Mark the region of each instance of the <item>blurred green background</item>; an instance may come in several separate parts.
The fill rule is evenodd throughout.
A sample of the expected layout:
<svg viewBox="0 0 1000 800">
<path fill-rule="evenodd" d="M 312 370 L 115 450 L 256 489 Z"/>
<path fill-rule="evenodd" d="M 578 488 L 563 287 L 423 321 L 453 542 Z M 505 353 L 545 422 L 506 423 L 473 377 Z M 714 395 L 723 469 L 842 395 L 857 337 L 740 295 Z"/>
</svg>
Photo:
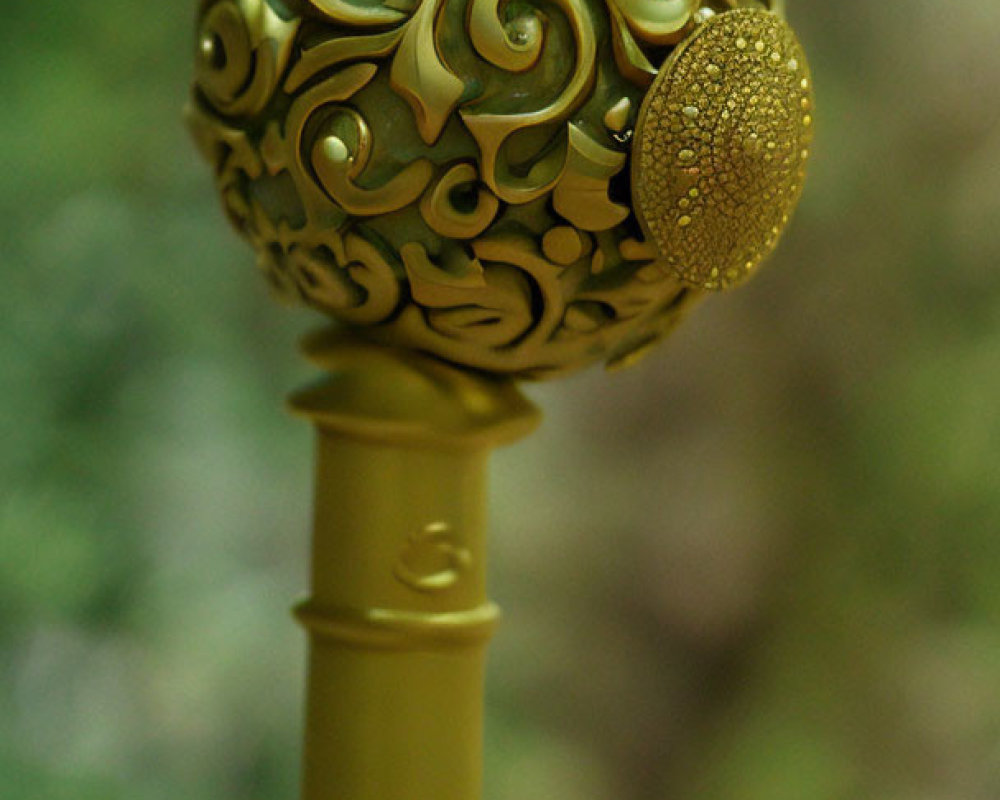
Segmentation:
<svg viewBox="0 0 1000 800">
<path fill-rule="evenodd" d="M 812 57 L 820 101 L 819 134 L 807 196 L 777 258 L 750 287 L 704 305 L 676 335 L 639 367 L 609 379 L 598 370 L 528 390 L 548 414 L 541 432 L 495 459 L 493 594 L 508 611 L 490 665 L 488 800 L 994 800 L 1000 796 L 1000 37 L 1000 6 L 987 0 L 792 1 L 790 12 Z M 178 118 L 189 79 L 193 4 L 6 0 L 0 51 L 0 264 L 0 796 L 6 800 L 270 800 L 295 797 L 304 642 L 286 609 L 305 584 L 312 436 L 282 411 L 282 396 L 310 375 L 294 348 L 313 316 L 272 305 L 244 247 L 229 230 Z"/>
</svg>

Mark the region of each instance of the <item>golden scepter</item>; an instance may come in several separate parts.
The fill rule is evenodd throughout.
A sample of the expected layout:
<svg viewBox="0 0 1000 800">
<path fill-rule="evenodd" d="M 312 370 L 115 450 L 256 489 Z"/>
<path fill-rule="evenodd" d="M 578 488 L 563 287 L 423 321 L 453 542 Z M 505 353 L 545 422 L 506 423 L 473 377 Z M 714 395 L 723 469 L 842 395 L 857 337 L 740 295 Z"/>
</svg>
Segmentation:
<svg viewBox="0 0 1000 800">
<path fill-rule="evenodd" d="M 534 6 L 491 0 L 201 0 L 198 14 L 197 75 L 188 117 L 195 139 L 214 170 L 226 213 L 257 251 L 262 270 L 278 294 L 313 305 L 339 323 L 307 340 L 304 352 L 326 373 L 319 383 L 292 396 L 291 407 L 314 422 L 318 438 L 311 596 L 295 613 L 311 634 L 303 794 L 305 800 L 475 800 L 480 794 L 484 648 L 498 617 L 485 592 L 486 461 L 492 448 L 523 436 L 537 423 L 537 413 L 517 390 L 516 380 L 550 378 L 602 360 L 612 367 L 628 365 L 671 330 L 696 301 L 747 279 L 775 246 L 801 192 L 812 132 L 812 88 L 804 55 L 777 2 L 722 0 L 547 0 Z"/>
</svg>

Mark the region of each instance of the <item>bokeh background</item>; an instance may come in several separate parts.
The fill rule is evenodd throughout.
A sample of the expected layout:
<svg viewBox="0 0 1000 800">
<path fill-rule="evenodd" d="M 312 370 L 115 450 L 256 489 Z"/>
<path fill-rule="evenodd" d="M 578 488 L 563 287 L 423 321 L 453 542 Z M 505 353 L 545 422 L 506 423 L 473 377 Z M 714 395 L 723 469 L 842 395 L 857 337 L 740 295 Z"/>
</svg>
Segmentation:
<svg viewBox="0 0 1000 800">
<path fill-rule="evenodd" d="M 820 103 L 819 138 L 805 200 L 774 263 L 747 288 L 704 305 L 670 341 L 634 370 L 609 378 L 598 370 L 528 390 L 548 414 L 541 431 L 496 458 L 492 592 L 508 611 L 490 666 L 487 800 L 996 800 L 1000 795 L 1000 36 L 1000 5 L 984 0 L 796 0 L 789 10 L 812 56 Z M 313 317 L 272 305 L 244 247 L 229 231 L 178 118 L 189 79 L 193 2 L 4 0 L 0 60 L 0 796 L 6 800 L 272 800 L 296 797 L 304 641 L 286 611 L 305 584 L 311 431 L 282 412 L 282 396 L 310 376 L 294 345 Z"/>
</svg>

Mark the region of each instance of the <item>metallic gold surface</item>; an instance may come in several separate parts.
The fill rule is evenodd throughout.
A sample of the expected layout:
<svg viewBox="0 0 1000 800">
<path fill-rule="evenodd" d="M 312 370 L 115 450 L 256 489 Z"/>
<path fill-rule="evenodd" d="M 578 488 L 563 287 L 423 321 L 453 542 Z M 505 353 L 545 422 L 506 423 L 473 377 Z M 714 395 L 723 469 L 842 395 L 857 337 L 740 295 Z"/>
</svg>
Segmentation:
<svg viewBox="0 0 1000 800">
<path fill-rule="evenodd" d="M 600 360 L 624 365 L 675 326 L 705 290 L 738 282 L 771 249 L 802 185 L 799 171 L 767 164 L 808 139 L 789 127 L 789 102 L 805 99 L 776 78 L 772 56 L 794 53 L 805 78 L 805 59 L 779 14 L 781 4 L 746 0 L 550 0 L 522 4 L 499 0 L 201 0 L 190 125 L 215 174 L 227 214 L 258 252 L 261 267 L 279 294 L 300 299 L 350 325 L 363 326 L 372 340 L 427 352 L 463 366 L 532 378 L 551 377 Z M 677 159 L 689 150 L 739 193 L 714 188 L 695 198 L 677 174 Z M 734 103 L 732 130 L 690 123 L 684 109 L 701 102 L 707 122 L 721 101 Z M 742 35 L 753 45 L 764 36 L 767 51 L 738 51 L 733 43 Z M 718 59 L 719 79 L 703 81 L 698 72 L 713 57 Z M 745 143 L 756 130 L 762 143 L 760 155 Z M 679 235 L 674 228 L 689 216 L 692 224 Z M 691 214 L 673 213 L 687 203 Z M 676 154 L 655 156 L 658 147 Z"/>
<path fill-rule="evenodd" d="M 528 434 L 538 422 L 537 411 L 506 381 L 460 370 L 429 357 L 360 342 L 340 331 L 312 337 L 306 351 L 328 374 L 322 382 L 292 398 L 292 409 L 316 423 L 318 442 L 311 595 L 295 612 L 310 634 L 309 675 L 303 793 L 305 800 L 475 800 L 481 791 L 483 674 L 484 649 L 497 623 L 498 610 L 486 597 L 486 465 L 490 449 Z"/>
<path fill-rule="evenodd" d="M 772 13 L 747 9 L 714 16 L 671 54 L 644 100 L 636 131 L 638 155 L 633 162 L 633 179 L 638 217 L 664 257 L 671 272 L 686 283 L 702 289 L 725 288 L 745 280 L 774 247 L 800 197 L 812 138 L 813 90 L 805 56 L 791 28 Z"/>
<path fill-rule="evenodd" d="M 311 598 L 296 610 L 311 640 L 303 798 L 309 800 L 473 800 L 480 795 L 483 657 L 498 612 L 485 595 L 485 463 L 491 448 L 529 432 L 538 416 L 505 375 L 543 379 L 603 359 L 612 367 L 627 366 L 667 334 L 705 291 L 737 283 L 770 251 L 801 190 L 812 98 L 803 53 L 773 4 L 748 0 L 320 0 L 202 0 L 190 126 L 215 175 L 228 217 L 258 251 L 261 266 L 276 290 L 326 312 L 352 328 L 313 336 L 306 350 L 330 376 L 294 397 L 292 407 L 317 425 L 318 445 Z"/>
</svg>

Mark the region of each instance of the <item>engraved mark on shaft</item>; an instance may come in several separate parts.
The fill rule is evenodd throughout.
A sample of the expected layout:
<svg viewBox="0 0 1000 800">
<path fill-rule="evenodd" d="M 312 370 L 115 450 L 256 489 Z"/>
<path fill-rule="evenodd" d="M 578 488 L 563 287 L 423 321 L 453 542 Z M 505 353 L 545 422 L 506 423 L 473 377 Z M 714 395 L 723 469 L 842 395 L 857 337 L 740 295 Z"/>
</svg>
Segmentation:
<svg viewBox="0 0 1000 800">
<path fill-rule="evenodd" d="M 406 586 L 418 592 L 433 593 L 445 591 L 455 586 L 472 566 L 473 556 L 469 549 L 464 546 L 448 524 L 443 522 L 434 522 L 409 537 L 394 567 L 394 576 Z"/>
</svg>

